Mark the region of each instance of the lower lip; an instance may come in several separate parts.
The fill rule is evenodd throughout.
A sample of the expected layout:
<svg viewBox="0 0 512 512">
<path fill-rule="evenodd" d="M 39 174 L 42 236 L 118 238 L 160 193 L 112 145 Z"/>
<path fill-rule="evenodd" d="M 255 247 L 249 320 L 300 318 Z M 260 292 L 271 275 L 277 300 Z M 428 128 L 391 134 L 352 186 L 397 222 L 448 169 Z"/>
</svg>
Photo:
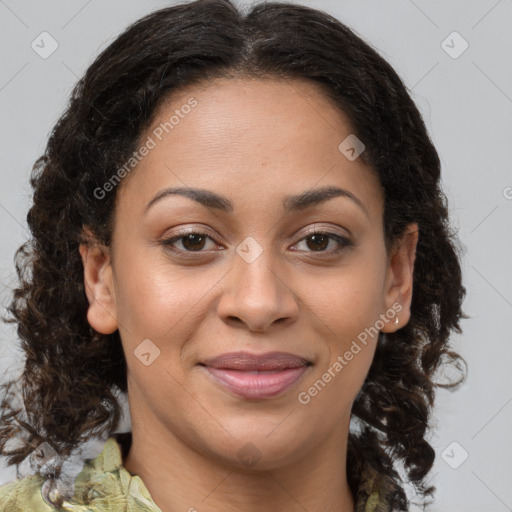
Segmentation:
<svg viewBox="0 0 512 512">
<path fill-rule="evenodd" d="M 263 399 L 273 397 L 283 392 L 294 384 L 307 370 L 309 366 L 303 366 L 296 368 L 272 372 L 264 372 L 257 374 L 244 371 L 212 368 L 204 366 L 205 370 L 218 382 L 230 391 L 238 395 L 248 399 Z"/>
</svg>

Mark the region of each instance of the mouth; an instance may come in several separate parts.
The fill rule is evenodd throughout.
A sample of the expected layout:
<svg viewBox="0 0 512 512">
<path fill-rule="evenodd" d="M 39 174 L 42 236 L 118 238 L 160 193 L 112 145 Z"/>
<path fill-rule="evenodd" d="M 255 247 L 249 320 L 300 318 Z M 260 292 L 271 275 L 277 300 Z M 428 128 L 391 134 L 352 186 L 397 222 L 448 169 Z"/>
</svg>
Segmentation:
<svg viewBox="0 0 512 512">
<path fill-rule="evenodd" d="M 206 360 L 199 364 L 217 384 L 238 396 L 248 399 L 262 399 L 274 397 L 283 393 L 299 380 L 312 364 L 309 360 L 294 354 L 282 352 L 274 352 L 262 354 L 253 354 L 245 352 L 235 352 L 221 355 L 215 358 Z"/>
</svg>

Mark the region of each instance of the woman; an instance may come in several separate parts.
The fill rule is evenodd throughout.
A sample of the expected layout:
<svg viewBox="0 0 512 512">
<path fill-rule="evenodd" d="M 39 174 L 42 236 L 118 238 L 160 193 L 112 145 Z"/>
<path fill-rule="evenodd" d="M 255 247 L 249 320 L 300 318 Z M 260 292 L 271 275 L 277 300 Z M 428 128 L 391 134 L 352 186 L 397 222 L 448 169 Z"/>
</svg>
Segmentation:
<svg viewBox="0 0 512 512">
<path fill-rule="evenodd" d="M 0 488 L 1 510 L 160 511 L 280 510 L 369 511 L 408 510 L 405 485 L 412 483 L 424 504 L 434 495 L 425 480 L 434 462 L 434 451 L 426 439 L 435 390 L 434 373 L 443 364 L 460 365 L 448 342 L 452 330 L 460 332 L 461 306 L 465 291 L 444 195 L 440 187 L 440 162 L 418 111 L 394 70 L 369 46 L 338 21 L 318 10 L 285 3 L 259 4 L 244 16 L 227 0 L 200 0 L 156 11 L 132 25 L 99 56 L 80 81 L 33 172 L 34 203 L 27 217 L 33 238 L 18 250 L 19 285 L 10 308 L 27 357 L 22 383 L 24 408 L 15 408 L 12 386 L 6 385 L 0 434 L 2 452 L 13 465 L 30 458 L 35 473 Z M 61 462 L 84 442 L 97 436 L 109 437 L 100 456 L 86 461 L 79 475 L 66 485 Z M 128 393 L 132 432 L 116 433 L 120 415 L 118 392 Z"/>
</svg>

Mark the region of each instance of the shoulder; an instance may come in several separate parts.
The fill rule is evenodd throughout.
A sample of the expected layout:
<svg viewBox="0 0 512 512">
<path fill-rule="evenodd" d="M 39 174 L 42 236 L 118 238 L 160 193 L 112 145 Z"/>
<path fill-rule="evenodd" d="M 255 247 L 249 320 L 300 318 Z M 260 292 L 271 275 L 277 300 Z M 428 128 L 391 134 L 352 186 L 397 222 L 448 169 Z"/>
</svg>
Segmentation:
<svg viewBox="0 0 512 512">
<path fill-rule="evenodd" d="M 86 459 L 80 472 L 73 480 L 71 488 L 66 484 L 62 489 L 68 498 L 59 492 L 60 498 L 60 510 L 78 512 L 162 512 L 152 499 L 146 487 L 140 477 L 131 475 L 123 466 L 123 452 L 126 447 L 126 438 L 121 435 L 115 435 L 107 440 L 100 454 L 93 459 Z M 0 487 L 0 512 L 55 512 L 56 508 L 45 501 L 42 494 L 45 481 L 43 476 L 37 473 L 4 485 Z"/>
<path fill-rule="evenodd" d="M 43 476 L 38 475 L 30 475 L 18 480 L 0 486 L 0 510 L 3 512 L 52 512 L 55 510 L 43 500 L 41 489 L 44 482 Z"/>
</svg>

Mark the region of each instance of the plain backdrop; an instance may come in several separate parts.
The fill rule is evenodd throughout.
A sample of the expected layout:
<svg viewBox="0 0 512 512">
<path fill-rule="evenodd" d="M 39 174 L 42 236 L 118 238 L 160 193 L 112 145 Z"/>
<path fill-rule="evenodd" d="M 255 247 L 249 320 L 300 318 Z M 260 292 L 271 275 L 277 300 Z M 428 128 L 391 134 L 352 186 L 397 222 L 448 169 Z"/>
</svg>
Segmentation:
<svg viewBox="0 0 512 512">
<path fill-rule="evenodd" d="M 469 370 L 467 382 L 457 392 L 438 391 L 431 440 L 437 455 L 431 482 L 437 486 L 436 502 L 430 512 L 500 512 L 512 509 L 512 439 L 509 432 L 512 418 L 511 335 L 512 319 L 512 173 L 511 169 L 512 115 L 512 0 L 311 0 L 294 2 L 322 9 L 344 22 L 378 50 L 402 76 L 421 112 L 442 160 L 443 185 L 448 198 L 453 226 L 459 230 L 467 295 L 463 310 L 472 318 L 461 323 L 465 333 L 454 337 L 455 346 L 468 362 Z M 15 281 L 13 258 L 15 250 L 27 238 L 26 220 L 31 194 L 28 178 L 33 162 L 43 152 L 49 132 L 65 107 L 72 87 L 98 53 L 130 23 L 150 11 L 176 3 L 151 0 L 0 0 L 0 107 L 0 153 L 1 303 L 5 308 Z M 23 360 L 13 326 L 2 325 L 0 335 L 0 364 L 2 379 L 19 374 Z M 47 31 L 58 46 L 52 54 L 44 58 L 31 47 Z M 17 472 L 0 461 L 0 484 L 14 479 Z"/>
</svg>

